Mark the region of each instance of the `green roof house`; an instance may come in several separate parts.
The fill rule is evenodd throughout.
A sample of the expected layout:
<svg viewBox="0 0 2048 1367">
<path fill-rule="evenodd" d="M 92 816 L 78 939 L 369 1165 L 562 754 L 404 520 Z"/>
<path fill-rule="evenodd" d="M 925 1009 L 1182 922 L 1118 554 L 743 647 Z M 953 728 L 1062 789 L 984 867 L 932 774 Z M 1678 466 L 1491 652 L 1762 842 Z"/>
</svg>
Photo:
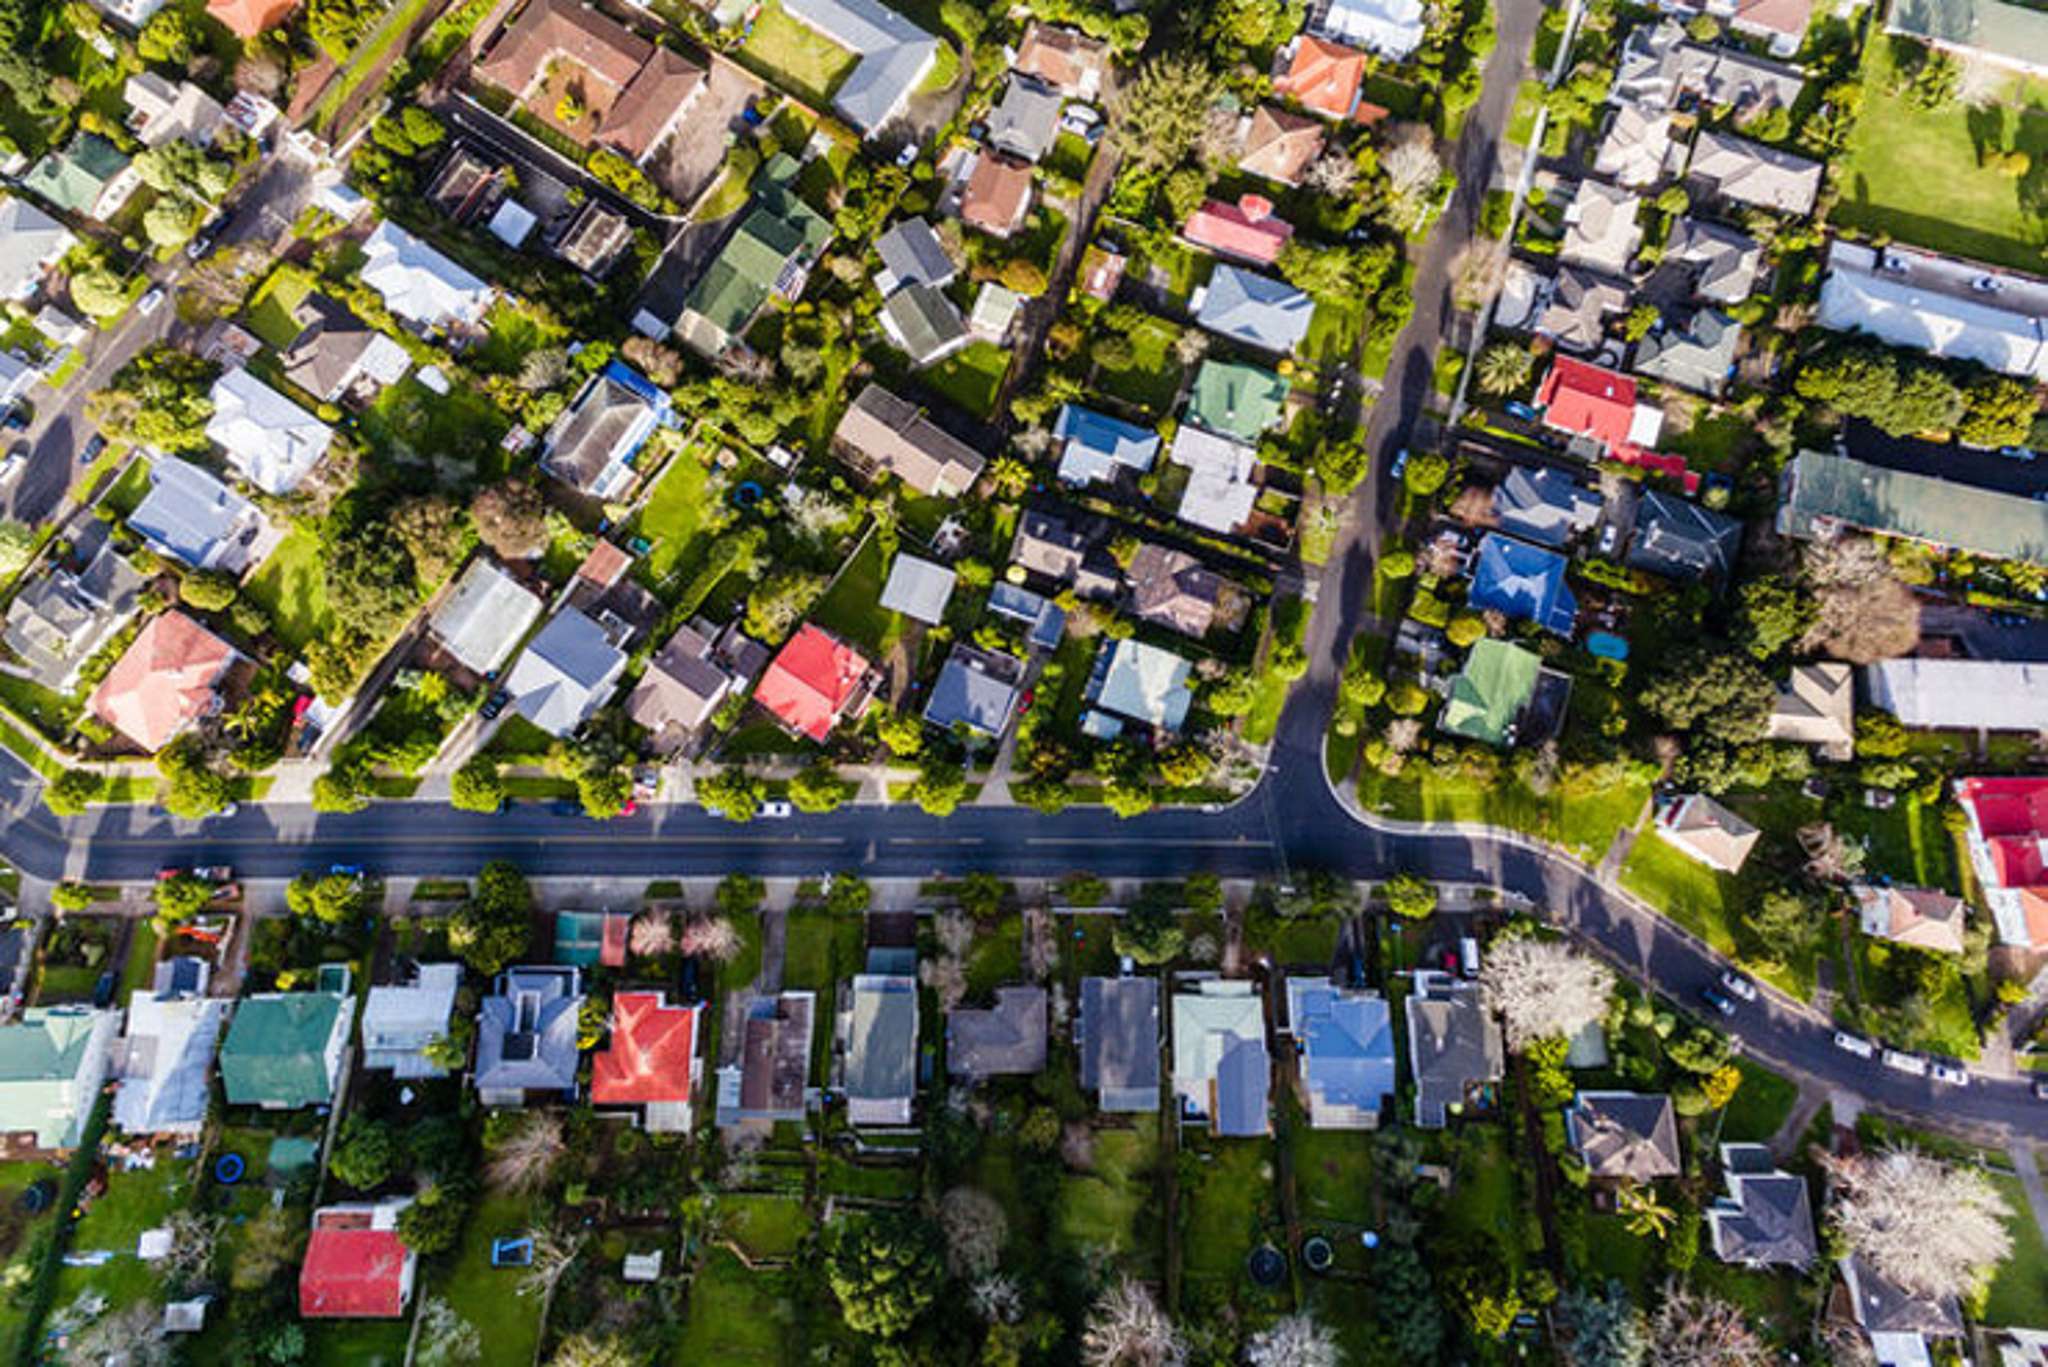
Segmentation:
<svg viewBox="0 0 2048 1367">
<path fill-rule="evenodd" d="M 94 1101 L 108 1073 L 113 1045 L 120 1026 L 120 1013 L 81 1006 L 30 1007 L 16 1024 L 0 1027 L 0 1138 L 9 1150 L 62 1150 L 76 1147 Z"/>
<path fill-rule="evenodd" d="M 109 220 L 126 202 L 141 180 L 127 156 L 112 144 L 96 134 L 79 134 L 63 151 L 50 153 L 32 167 L 22 184 L 61 210 L 99 220 Z"/>
<path fill-rule="evenodd" d="M 344 992 L 264 993 L 244 999 L 237 1009 L 220 1053 L 220 1069 L 228 1103 L 289 1111 L 328 1103 L 334 1095 L 353 1018 L 354 996 Z"/>
<path fill-rule="evenodd" d="M 810 264 L 832 235 L 831 225 L 788 191 L 774 187 L 758 196 L 737 229 L 686 295 L 675 329 L 681 340 L 707 357 L 718 357 L 740 336 L 772 295 L 792 299 L 801 294 Z"/>
<path fill-rule="evenodd" d="M 1507 742 L 1515 723 L 1536 692 L 1541 663 L 1537 655 L 1517 645 L 1486 637 L 1474 644 L 1462 670 L 1453 680 L 1450 694 L 1439 719 L 1440 730 L 1496 746 Z"/>
<path fill-rule="evenodd" d="M 1783 474 L 1777 531 L 1796 538 L 1822 537 L 1841 525 L 1989 557 L 2048 564 L 2048 503 L 1919 474 L 1888 469 L 1841 456 L 1808 451 L 1799 454 Z"/>
<path fill-rule="evenodd" d="M 1279 375 L 1263 368 L 1240 363 L 1206 360 L 1195 375 L 1185 412 L 1187 420 L 1212 432 L 1253 443 L 1282 420 L 1288 385 Z"/>
</svg>

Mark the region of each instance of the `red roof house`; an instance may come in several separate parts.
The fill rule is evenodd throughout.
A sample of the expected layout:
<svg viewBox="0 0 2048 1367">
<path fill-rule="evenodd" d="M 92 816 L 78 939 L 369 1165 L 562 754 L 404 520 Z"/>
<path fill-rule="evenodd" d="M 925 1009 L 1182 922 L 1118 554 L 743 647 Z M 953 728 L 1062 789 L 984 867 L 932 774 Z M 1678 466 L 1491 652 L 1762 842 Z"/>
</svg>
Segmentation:
<svg viewBox="0 0 2048 1367">
<path fill-rule="evenodd" d="M 397 1234 L 397 1215 L 411 1202 L 409 1197 L 378 1202 L 331 1206 L 317 1210 L 300 1275 L 300 1314 L 306 1318 L 399 1318 L 412 1294 L 417 1260 Z"/>
<path fill-rule="evenodd" d="M 594 1055 L 590 1098 L 598 1106 L 643 1106 L 646 1128 L 651 1132 L 685 1132 L 692 1126 L 692 1100 L 699 1067 L 697 1041 L 702 1004 L 669 1005 L 663 992 L 620 992 L 613 1000 L 610 1045 Z"/>
<path fill-rule="evenodd" d="M 296 6 L 296 0 L 207 0 L 207 12 L 245 42 L 256 38 L 282 24 Z"/>
<path fill-rule="evenodd" d="M 1544 410 L 1544 425 L 1560 431 L 1592 437 L 1610 450 L 1624 449 L 1632 445 L 1630 438 L 1637 392 L 1634 378 L 1582 361 L 1562 356 L 1555 358 L 1537 393 L 1537 406 Z"/>
<path fill-rule="evenodd" d="M 1273 203 L 1261 196 L 1246 194 L 1233 205 L 1209 200 L 1188 219 L 1181 233 L 1186 240 L 1221 255 L 1265 266 L 1274 263 L 1294 232 L 1292 224 L 1273 216 Z"/>
<path fill-rule="evenodd" d="M 218 684 L 238 656 L 234 648 L 182 611 L 171 610 L 147 622 L 87 702 L 90 713 L 143 750 L 152 754 L 163 748 L 189 724 L 212 711 L 219 701 Z"/>
<path fill-rule="evenodd" d="M 1302 35 L 1295 47 L 1290 64 L 1274 81 L 1274 93 L 1291 97 L 1309 111 L 1334 120 L 1347 120 L 1358 107 L 1367 58 L 1362 51 L 1308 35 Z"/>
<path fill-rule="evenodd" d="M 1969 818 L 1967 841 L 1970 857 L 1994 917 L 2000 943 L 2031 950 L 2048 950 L 2048 778 L 1964 778 L 1955 782 L 1956 797 Z"/>
<path fill-rule="evenodd" d="M 844 715 L 858 715 L 872 696 L 880 676 L 871 663 L 851 646 L 816 625 L 805 624 L 780 651 L 763 676 L 755 692 L 755 700 L 792 731 L 822 743 Z"/>
</svg>

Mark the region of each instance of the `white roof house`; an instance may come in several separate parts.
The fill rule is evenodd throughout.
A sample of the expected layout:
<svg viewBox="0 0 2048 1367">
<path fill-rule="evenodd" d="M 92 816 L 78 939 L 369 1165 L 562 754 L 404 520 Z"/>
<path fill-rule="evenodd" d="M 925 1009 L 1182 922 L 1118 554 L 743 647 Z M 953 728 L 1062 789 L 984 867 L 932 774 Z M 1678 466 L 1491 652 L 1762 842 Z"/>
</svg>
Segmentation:
<svg viewBox="0 0 2048 1367">
<path fill-rule="evenodd" d="M 1170 651 L 1132 638 L 1111 643 L 1106 663 L 1098 663 L 1097 676 L 1089 691 L 1091 703 L 1105 712 L 1142 722 L 1168 732 L 1178 732 L 1193 700 L 1187 683 L 1192 667 L 1186 659 Z"/>
<path fill-rule="evenodd" d="M 1891 246 L 1877 249 L 1839 239 L 1830 244 L 1821 294 L 1818 323 L 1834 330 L 1863 332 L 1892 345 L 1914 348 L 1945 359 L 1974 361 L 2008 375 L 2048 382 L 2048 281 L 1907 247 Z"/>
<path fill-rule="evenodd" d="M 171 82 L 153 72 L 144 71 L 128 78 L 123 93 L 129 108 L 128 127 L 146 147 L 155 148 L 178 139 L 203 149 L 210 146 L 224 118 L 224 107 L 191 81 Z"/>
<path fill-rule="evenodd" d="M 1258 463 L 1255 449 L 1185 423 L 1177 430 L 1168 459 L 1191 470 L 1177 514 L 1185 522 L 1223 535 L 1231 534 L 1249 519 L 1260 489 L 1251 477 Z"/>
<path fill-rule="evenodd" d="M 230 465 L 259 489 L 273 495 L 288 495 L 308 475 L 331 445 L 334 430 L 288 398 L 260 381 L 249 370 L 237 368 L 222 373 L 210 392 L 215 411 L 206 428 L 207 438 L 226 451 Z"/>
<path fill-rule="evenodd" d="M 1913 657 L 1880 662 L 1866 667 L 1864 684 L 1873 705 L 1895 715 L 1904 726 L 1999 731 L 2039 731 L 2048 728 L 2048 664 Z"/>
<path fill-rule="evenodd" d="M 261 510 L 205 470 L 167 455 L 150 463 L 150 491 L 128 519 L 128 525 L 156 551 L 194 569 L 214 570 L 237 575 L 260 561 L 278 538 Z"/>
<path fill-rule="evenodd" d="M 1566 230 L 1558 258 L 1563 264 L 1581 266 L 1611 275 L 1624 275 L 1642 240 L 1642 231 L 1636 222 L 1641 197 L 1591 178 L 1580 182 L 1576 195 L 1564 214 Z"/>
<path fill-rule="evenodd" d="M 94 0 L 95 8 L 135 29 L 140 29 L 164 4 L 167 0 Z"/>
<path fill-rule="evenodd" d="M 1368 49 L 1381 56 L 1398 61 L 1407 58 L 1420 46 L 1425 32 L 1424 7 L 1420 0 L 1332 0 L 1317 24 L 1318 31 L 1324 36 Z"/>
<path fill-rule="evenodd" d="M 196 1136 L 203 1129 L 208 1109 L 211 1068 L 232 1003 L 226 998 L 205 996 L 207 966 L 203 960 L 187 959 L 159 963 L 152 988 L 131 993 L 125 1033 L 116 1045 L 111 1072 L 118 1082 L 112 1116 L 114 1124 L 127 1134 Z"/>
<path fill-rule="evenodd" d="M 473 561 L 430 619 L 430 628 L 443 647 L 460 663 L 478 674 L 493 674 L 501 667 L 539 619 L 545 607 L 540 597 L 487 557 Z"/>
<path fill-rule="evenodd" d="M 890 571 L 879 598 L 880 607 L 931 625 L 938 625 L 942 620 L 955 586 L 956 574 L 953 569 L 906 553 L 899 553 L 893 560 Z"/>
<path fill-rule="evenodd" d="M 365 242 L 361 281 L 378 293 L 393 314 L 420 329 L 479 324 L 493 299 L 492 287 L 426 243 L 390 221 L 384 221 Z"/>
<path fill-rule="evenodd" d="M 541 629 L 515 662 L 506 683 L 514 708 L 526 719 L 553 736 L 567 736 L 609 698 L 628 659 L 608 637 L 603 627 L 575 608 L 564 608 Z"/>
<path fill-rule="evenodd" d="M 445 1070 L 422 1057 L 424 1047 L 447 1035 L 463 970 L 459 963 L 417 964 L 411 983 L 371 987 L 362 1015 L 362 1065 L 367 1069 L 390 1069 L 397 1079 L 419 1079 L 445 1076 Z"/>
<path fill-rule="evenodd" d="M 19 302 L 32 298 L 49 269 L 68 252 L 76 240 L 73 232 L 25 198 L 11 197 L 0 198 L 0 300 Z"/>
</svg>

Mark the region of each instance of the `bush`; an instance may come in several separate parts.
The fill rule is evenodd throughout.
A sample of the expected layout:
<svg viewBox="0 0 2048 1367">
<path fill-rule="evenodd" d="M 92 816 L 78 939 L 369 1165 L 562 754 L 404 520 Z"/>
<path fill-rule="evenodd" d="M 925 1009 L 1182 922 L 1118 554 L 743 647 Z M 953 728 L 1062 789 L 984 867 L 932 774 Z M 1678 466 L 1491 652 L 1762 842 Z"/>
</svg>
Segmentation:
<svg viewBox="0 0 2048 1367">
<path fill-rule="evenodd" d="M 224 575 L 212 572 L 195 571 L 183 577 L 179 587 L 180 600 L 187 605 L 203 611 L 220 611 L 227 608 L 236 598 L 238 590 L 235 581 Z"/>
<path fill-rule="evenodd" d="M 103 793 L 103 783 L 98 774 L 86 770 L 68 769 L 45 785 L 42 796 L 44 803 L 53 814 L 62 817 L 79 815 Z"/>
<path fill-rule="evenodd" d="M 397 1171 L 402 1155 L 401 1145 L 391 1127 L 358 1112 L 344 1122 L 329 1161 L 329 1170 L 342 1181 L 359 1190 L 371 1190 L 383 1184 Z"/>
</svg>

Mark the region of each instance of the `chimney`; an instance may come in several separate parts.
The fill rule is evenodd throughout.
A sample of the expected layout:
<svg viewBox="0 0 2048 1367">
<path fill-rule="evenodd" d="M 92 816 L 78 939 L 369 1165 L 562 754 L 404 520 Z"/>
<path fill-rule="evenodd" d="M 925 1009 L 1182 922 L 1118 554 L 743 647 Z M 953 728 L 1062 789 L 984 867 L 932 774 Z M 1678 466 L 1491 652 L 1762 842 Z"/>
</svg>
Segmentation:
<svg viewBox="0 0 2048 1367">
<path fill-rule="evenodd" d="M 1270 217 L 1275 209 L 1272 201 L 1263 196 L 1247 193 L 1239 198 L 1238 207 L 1243 218 L 1249 223 L 1259 223 Z"/>
</svg>

